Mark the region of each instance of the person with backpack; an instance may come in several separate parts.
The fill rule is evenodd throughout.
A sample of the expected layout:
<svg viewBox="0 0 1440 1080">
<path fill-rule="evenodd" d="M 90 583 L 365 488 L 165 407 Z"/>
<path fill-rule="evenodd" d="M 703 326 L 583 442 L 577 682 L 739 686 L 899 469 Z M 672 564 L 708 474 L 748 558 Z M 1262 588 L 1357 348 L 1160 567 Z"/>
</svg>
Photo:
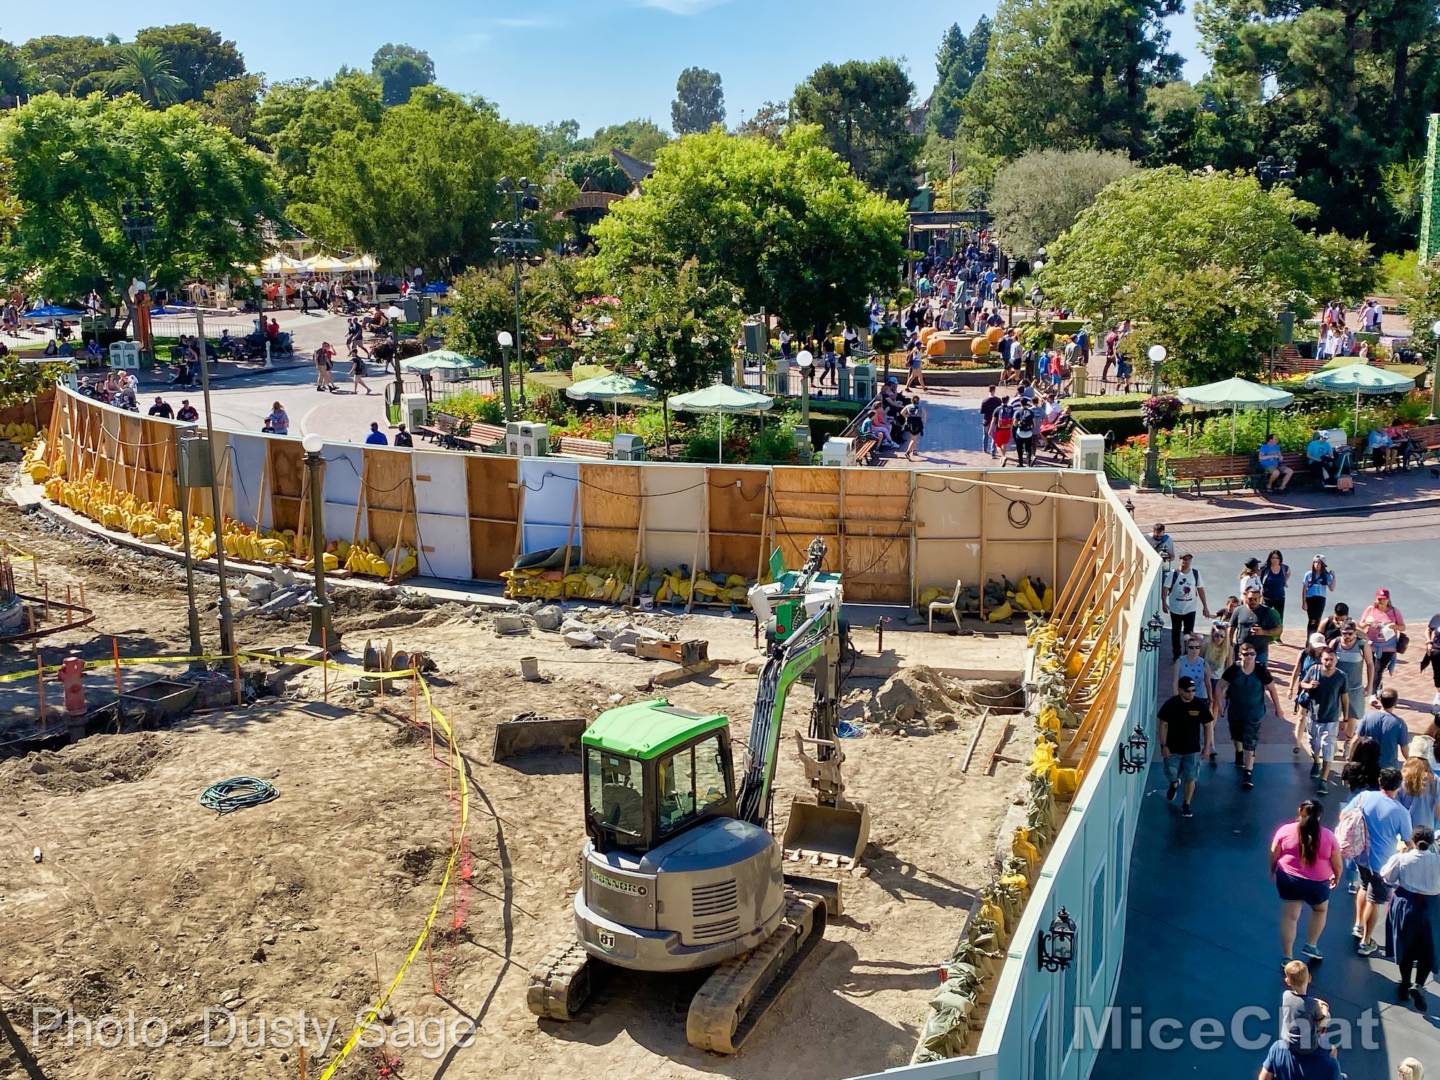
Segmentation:
<svg viewBox="0 0 1440 1080">
<path fill-rule="evenodd" d="M 1000 406 L 994 411 L 990 426 L 990 437 L 992 445 L 1000 454 L 1002 466 L 1007 458 L 1014 422 L 1014 411 L 1009 403 L 1011 399 L 1007 396 L 1002 398 Z"/>
<path fill-rule="evenodd" d="M 1235 663 L 1225 670 L 1216 686 L 1215 716 L 1226 713 L 1231 737 L 1235 750 L 1235 764 L 1241 771 L 1242 789 L 1252 791 L 1254 758 L 1267 696 L 1273 705 L 1276 716 L 1283 719 L 1284 712 L 1275 682 L 1266 666 L 1257 662 L 1254 644 L 1247 643 L 1240 646 Z"/>
<path fill-rule="evenodd" d="M 1359 791 L 1342 812 L 1336 834 L 1342 858 L 1355 860 L 1362 888 L 1356 893 L 1355 923 L 1351 933 L 1358 939 L 1357 953 L 1366 958 L 1380 949 L 1373 938 L 1375 925 L 1390 901 L 1391 891 L 1381 872 L 1399 844 L 1408 848 L 1413 828 L 1409 813 L 1397 797 L 1403 781 L 1399 768 L 1384 768 L 1379 773 L 1379 791 Z"/>
<path fill-rule="evenodd" d="M 1014 413 L 1013 434 L 1016 448 L 1018 465 L 1023 467 L 1035 465 L 1035 442 L 1037 427 L 1037 422 L 1034 411 L 1027 397 L 1022 396 Z"/>
<path fill-rule="evenodd" d="M 1193 565 L 1193 554 L 1187 552 L 1181 556 L 1178 568 L 1162 570 L 1161 598 L 1163 611 L 1169 615 L 1171 626 L 1172 661 L 1180 661 L 1183 640 L 1187 640 L 1194 632 L 1197 608 L 1207 619 L 1211 616 L 1200 573 Z"/>
<path fill-rule="evenodd" d="M 1332 831 L 1322 825 L 1322 806 L 1316 799 L 1307 799 L 1299 805 L 1296 819 L 1279 827 L 1272 836 L 1270 847 L 1270 868 L 1282 906 L 1280 930 L 1283 964 L 1293 960 L 1293 948 L 1302 904 L 1310 908 L 1305 942 L 1301 947 L 1302 957 L 1311 960 L 1324 959 L 1317 944 L 1326 922 L 1330 892 L 1338 882 L 1342 871 L 1342 863 L 1338 841 Z"/>
</svg>

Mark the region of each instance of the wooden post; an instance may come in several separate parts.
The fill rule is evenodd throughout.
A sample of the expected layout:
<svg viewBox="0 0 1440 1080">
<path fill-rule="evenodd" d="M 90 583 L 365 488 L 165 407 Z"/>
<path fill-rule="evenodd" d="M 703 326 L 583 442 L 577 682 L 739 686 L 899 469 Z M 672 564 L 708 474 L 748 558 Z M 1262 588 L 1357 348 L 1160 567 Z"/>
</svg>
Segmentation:
<svg viewBox="0 0 1440 1080">
<path fill-rule="evenodd" d="M 299 1049 L 299 1080 L 306 1080 L 306 1051 L 303 1045 Z"/>
<path fill-rule="evenodd" d="M 73 621 L 73 611 L 71 587 L 67 582 L 66 589 L 66 623 L 68 627 Z"/>
<path fill-rule="evenodd" d="M 561 602 L 565 600 L 564 578 L 568 576 L 571 560 L 571 548 L 579 514 L 580 498 L 580 483 L 577 466 L 577 473 L 575 481 L 575 490 L 572 502 L 572 512 L 565 543 L 566 547 L 562 575 Z"/>
<path fill-rule="evenodd" d="M 43 663 L 42 652 L 37 645 L 35 654 L 36 660 L 36 670 L 38 705 L 38 722 L 42 731 L 47 727 L 47 715 L 45 695 Z"/>
<path fill-rule="evenodd" d="M 398 519 L 395 539 L 391 554 L 390 571 L 388 580 L 392 585 L 395 581 L 396 569 L 398 565 L 400 548 L 402 543 L 404 522 L 406 510 L 402 509 Z M 419 544 L 420 540 L 416 504 L 414 496 L 414 483 L 413 478 L 407 481 L 407 496 L 406 507 L 415 519 L 416 543 L 416 568 L 418 573 Z"/>
<path fill-rule="evenodd" d="M 43 601 L 44 603 L 44 618 L 48 621 L 51 616 L 49 594 L 49 586 L 47 581 L 44 585 Z"/>
<path fill-rule="evenodd" d="M 243 705 L 243 699 L 238 651 L 231 654 L 233 688 L 236 706 Z"/>
<path fill-rule="evenodd" d="M 81 580 L 79 587 L 79 599 L 81 608 L 86 608 L 86 603 L 85 584 Z"/>
<path fill-rule="evenodd" d="M 1076 567 L 1067 579 L 1062 588 L 1058 581 L 1053 583 L 1055 590 L 1055 605 L 1051 614 L 1053 619 L 1066 607 L 1071 596 L 1077 587 L 1077 580 L 1087 558 L 1097 554 L 1101 528 L 1101 515 L 1097 512 L 1096 518 L 1088 535 L 1081 547 Z"/>
<path fill-rule="evenodd" d="M 117 698 L 122 694 L 122 677 L 119 657 L 118 642 L 118 638 L 112 636 L 112 654 L 114 669 L 114 675 Z"/>
</svg>

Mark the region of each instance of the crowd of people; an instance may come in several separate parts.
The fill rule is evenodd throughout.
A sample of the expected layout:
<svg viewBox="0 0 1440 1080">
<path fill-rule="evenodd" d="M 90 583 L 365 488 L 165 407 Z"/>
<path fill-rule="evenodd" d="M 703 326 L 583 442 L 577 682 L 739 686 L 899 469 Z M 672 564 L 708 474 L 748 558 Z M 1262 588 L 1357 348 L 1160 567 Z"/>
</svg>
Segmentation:
<svg viewBox="0 0 1440 1080">
<path fill-rule="evenodd" d="M 1170 621 L 1171 691 L 1157 713 L 1167 799 L 1178 803 L 1181 817 L 1191 818 L 1202 767 L 1219 768 L 1216 727 L 1224 722 L 1242 790 L 1255 787 L 1254 759 L 1266 717 L 1284 721 L 1295 759 L 1309 758 L 1313 795 L 1299 802 L 1294 819 L 1279 823 L 1269 840 L 1269 869 L 1280 904 L 1281 961 L 1287 986 L 1279 1054 L 1334 1056 L 1324 1037 L 1328 1017 L 1323 1002 L 1311 999 L 1309 965 L 1324 959 L 1319 944 L 1333 893 L 1343 887 L 1353 902 L 1352 932 L 1359 957 L 1386 955 L 1399 966 L 1396 1000 L 1426 1010 L 1425 987 L 1440 954 L 1440 854 L 1434 846 L 1440 808 L 1440 612 L 1412 628 L 1385 587 L 1346 601 L 1343 584 L 1320 552 L 1295 573 L 1280 550 L 1240 562 L 1234 579 L 1207 582 L 1188 551 L 1178 554 L 1164 524 L 1155 524 L 1149 540 L 1162 559 L 1161 604 Z M 1434 690 L 1424 728 L 1414 733 L 1402 714 L 1395 672 L 1402 661 L 1429 671 Z M 1291 588 L 1304 617 L 1305 634 L 1287 680 L 1270 656 L 1282 639 Z M 1337 766 L 1346 801 L 1335 811 L 1325 806 Z M 1272 1076 L 1332 1075 L 1316 1060 L 1316 1072 L 1276 1072 Z M 1296 1039 L 1300 1017 L 1308 1018 L 1310 1038 Z M 1197 617 L 1209 623 L 1196 633 Z"/>
</svg>

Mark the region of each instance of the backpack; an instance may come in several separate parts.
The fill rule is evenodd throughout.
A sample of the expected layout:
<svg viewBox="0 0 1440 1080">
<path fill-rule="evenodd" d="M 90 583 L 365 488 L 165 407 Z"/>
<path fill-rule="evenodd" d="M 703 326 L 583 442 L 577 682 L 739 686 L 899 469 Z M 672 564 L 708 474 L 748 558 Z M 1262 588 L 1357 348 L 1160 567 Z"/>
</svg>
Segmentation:
<svg viewBox="0 0 1440 1080">
<path fill-rule="evenodd" d="M 1359 806 L 1350 806 L 1341 812 L 1335 833 L 1342 858 L 1354 861 L 1359 860 L 1365 856 L 1368 848 L 1368 831 L 1363 812 Z"/>
</svg>

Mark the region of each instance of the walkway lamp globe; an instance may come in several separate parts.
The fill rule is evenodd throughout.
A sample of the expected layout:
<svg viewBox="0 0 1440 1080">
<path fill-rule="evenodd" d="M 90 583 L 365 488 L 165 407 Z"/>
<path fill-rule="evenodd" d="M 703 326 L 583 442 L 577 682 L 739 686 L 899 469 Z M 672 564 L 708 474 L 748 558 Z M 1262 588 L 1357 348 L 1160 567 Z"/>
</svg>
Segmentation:
<svg viewBox="0 0 1440 1080">
<path fill-rule="evenodd" d="M 496 340 L 501 352 L 501 375 L 503 410 L 507 422 L 514 420 L 510 389 L 510 357 L 514 339 L 510 332 L 501 329 L 496 336 Z"/>
<path fill-rule="evenodd" d="M 497 342 L 501 348 L 507 349 L 513 346 L 513 336 L 507 331 L 502 330 L 497 333 Z"/>
<path fill-rule="evenodd" d="M 314 594 L 309 605 L 311 624 L 309 645 L 324 649 L 327 655 L 336 650 L 339 642 L 331 617 L 331 606 L 327 598 L 324 566 L 325 540 L 322 476 L 324 439 L 316 433 L 310 432 L 302 438 L 310 506 L 310 543 L 314 576 Z"/>
<path fill-rule="evenodd" d="M 1431 402 L 1429 414 L 1426 418 L 1427 423 L 1435 423 L 1440 417 L 1440 320 L 1436 320 L 1431 326 L 1432 335 L 1436 338 L 1436 354 L 1430 375 L 1431 389 Z"/>
<path fill-rule="evenodd" d="M 1038 932 L 1037 951 L 1038 970 L 1054 972 L 1066 970 L 1074 960 L 1074 946 L 1077 927 L 1066 908 L 1062 906 L 1050 926 L 1048 935 L 1044 930 Z"/>
<path fill-rule="evenodd" d="M 797 355 L 796 362 L 801 371 L 803 388 L 802 401 L 802 424 L 807 434 L 802 437 L 808 438 L 810 383 L 814 368 L 814 356 L 810 351 L 802 349 Z M 797 432 L 797 437 L 801 437 Z"/>
<path fill-rule="evenodd" d="M 1159 489 L 1157 428 L 1153 422 L 1147 427 L 1147 442 L 1144 477 L 1144 488 L 1151 490 Z M 1160 369 L 1168 354 L 1166 347 L 1156 343 L 1149 348 L 1147 355 L 1150 362 L 1152 379 L 1151 396 L 1158 397 L 1160 390 Z"/>
<path fill-rule="evenodd" d="M 1131 774 L 1141 772 L 1148 763 L 1148 737 L 1138 722 L 1127 740 L 1120 745 L 1118 758 L 1119 768 L 1122 773 Z"/>
</svg>

